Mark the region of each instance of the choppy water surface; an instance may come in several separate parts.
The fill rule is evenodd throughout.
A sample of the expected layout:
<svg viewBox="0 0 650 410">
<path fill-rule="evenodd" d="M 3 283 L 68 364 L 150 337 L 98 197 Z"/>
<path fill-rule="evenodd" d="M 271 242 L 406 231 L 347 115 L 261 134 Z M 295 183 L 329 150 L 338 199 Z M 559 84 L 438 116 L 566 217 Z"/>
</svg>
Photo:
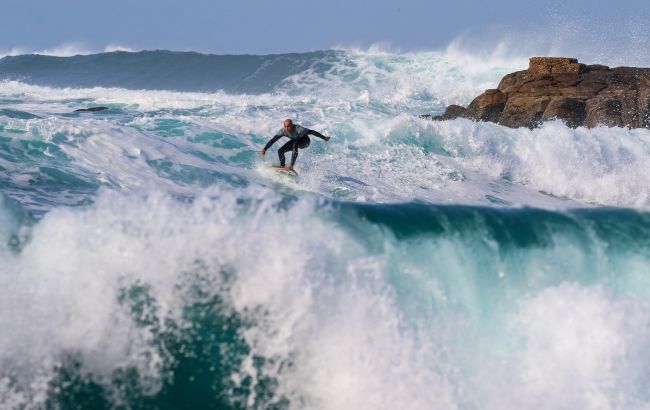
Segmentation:
<svg viewBox="0 0 650 410">
<path fill-rule="evenodd" d="M 463 120 L 432 122 L 416 117 L 421 113 L 440 113 L 448 103 L 466 104 L 485 88 L 493 88 L 505 73 L 524 68 L 527 61 L 483 61 L 451 53 L 399 54 L 333 50 L 310 53 L 266 56 L 216 56 L 172 52 L 110 53 L 71 57 L 17 56 L 0 59 L 0 207 L 0 408 L 211 408 L 360 409 L 647 408 L 650 404 L 647 350 L 650 344 L 650 131 L 617 128 L 571 129 L 556 121 L 531 131 Z M 299 152 L 297 180 L 272 173 L 276 147 L 262 160 L 256 153 L 287 117 L 333 137 L 329 143 L 313 138 L 311 148 Z M 110 109 L 94 113 L 73 113 L 75 109 L 102 105 Z"/>
</svg>

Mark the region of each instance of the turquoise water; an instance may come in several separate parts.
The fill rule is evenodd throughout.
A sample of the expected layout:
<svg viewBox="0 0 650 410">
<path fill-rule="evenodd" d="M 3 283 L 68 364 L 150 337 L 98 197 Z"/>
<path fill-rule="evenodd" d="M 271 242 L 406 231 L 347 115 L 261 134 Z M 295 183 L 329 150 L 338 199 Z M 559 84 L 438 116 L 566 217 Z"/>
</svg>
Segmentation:
<svg viewBox="0 0 650 410">
<path fill-rule="evenodd" d="M 650 213 L 650 131 L 609 128 L 570 129 L 555 121 L 533 131 L 460 120 L 435 123 L 417 118 L 417 113 L 439 113 L 448 103 L 465 103 L 526 61 L 468 63 L 472 57 L 437 53 L 394 54 L 338 50 L 275 56 L 213 56 L 173 52 L 115 53 L 73 57 L 17 56 L 0 61 L 0 176 L 0 408 L 129 408 L 171 409 L 192 408 L 361 409 L 646 408 L 649 402 L 647 349 L 650 344 Z M 297 159 L 298 180 L 271 172 L 277 145 L 263 159 L 256 154 L 287 117 L 333 137 L 328 143 L 315 138 Z M 93 113 L 73 113 L 75 109 L 102 105 L 110 109 Z M 132 67 L 149 67 L 151 75 L 135 75 Z"/>
</svg>

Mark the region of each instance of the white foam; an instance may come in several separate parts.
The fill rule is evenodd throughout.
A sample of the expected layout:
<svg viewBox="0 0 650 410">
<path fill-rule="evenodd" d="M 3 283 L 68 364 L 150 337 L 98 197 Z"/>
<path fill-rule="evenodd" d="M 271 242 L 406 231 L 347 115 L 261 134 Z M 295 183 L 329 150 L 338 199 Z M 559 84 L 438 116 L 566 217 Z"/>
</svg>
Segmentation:
<svg viewBox="0 0 650 410">
<path fill-rule="evenodd" d="M 83 372 L 105 380 L 120 366 L 136 366 L 152 393 L 160 387 L 165 352 L 157 349 L 150 328 L 136 326 L 126 307 L 117 302 L 120 289 L 134 285 L 148 286 L 161 317 L 158 325 L 164 326 L 165 320 L 182 321 L 182 308 L 191 298 L 178 285 L 188 280 L 187 272 L 196 268 L 196 260 L 202 260 L 201 274 L 209 277 L 213 287 L 204 292 L 218 292 L 222 266 L 234 269 L 234 283 L 225 297 L 238 312 L 257 312 L 254 326 L 243 333 L 252 350 L 237 379 L 241 380 L 250 370 L 254 354 L 271 359 L 265 371 L 280 382 L 279 394 L 287 396 L 296 407 L 308 402 L 310 408 L 353 408 L 365 402 L 376 408 L 393 408 L 400 403 L 407 408 L 454 407 L 454 390 L 445 376 L 430 368 L 431 352 L 416 342 L 415 335 L 401 331 L 399 314 L 390 291 L 383 282 L 382 259 L 365 255 L 362 247 L 341 230 L 319 218 L 312 201 L 301 201 L 285 212 L 275 211 L 277 197 L 266 190 L 225 192 L 211 190 L 190 205 L 182 205 L 163 195 L 151 194 L 144 198 L 123 196 L 107 191 L 89 209 L 58 209 L 48 213 L 32 232 L 32 240 L 19 255 L 2 255 L 6 262 L 0 267 L 1 311 L 8 313 L 0 317 L 0 366 L 2 377 L 11 377 L 12 385 L 0 384 L 10 398 L 30 407 L 42 404 L 53 369 L 68 353 L 82 357 Z M 251 194 L 259 205 L 242 213 L 238 202 Z M 267 240 L 282 235 L 284 240 Z"/>
<path fill-rule="evenodd" d="M 495 408 L 581 409 L 648 408 L 650 399 L 646 387 L 649 380 L 647 351 L 650 341 L 650 312 L 645 304 L 636 299 L 618 298 L 601 285 L 584 287 L 574 283 L 566 283 L 545 289 L 523 301 L 520 312 L 514 317 L 511 330 L 521 338 L 502 363 L 486 363 L 485 373 L 480 381 L 491 396 L 484 408 Z"/>
<path fill-rule="evenodd" d="M 79 55 L 87 55 L 95 53 L 87 47 L 83 42 L 66 42 L 52 48 L 44 49 L 36 49 L 25 47 L 14 47 L 5 51 L 0 51 L 0 58 L 7 56 L 14 56 L 32 54 L 36 54 L 49 56 L 68 57 Z"/>
<path fill-rule="evenodd" d="M 191 154 L 196 149 L 193 144 L 180 140 L 165 140 L 131 127 L 127 127 L 92 118 L 76 118 L 72 121 L 64 117 L 49 117 L 49 118 L 25 120 L 11 120 L 6 123 L 8 128 L 27 131 L 13 136 L 14 142 L 23 141 L 28 142 L 36 139 L 56 146 L 65 155 L 72 160 L 55 162 L 56 166 L 71 174 L 86 180 L 124 191 L 139 191 L 155 188 L 183 194 L 192 193 L 194 188 L 185 186 L 185 182 L 172 180 L 159 175 L 149 162 L 154 161 L 171 161 L 175 167 L 192 167 L 250 178 L 255 175 L 249 171 L 215 161 L 210 161 Z M 25 174 L 38 171 L 21 163 L 6 161 L 2 163 L 13 182 L 19 183 Z M 201 152 L 215 157 L 220 156 L 227 158 L 240 152 L 235 149 L 230 150 L 201 146 Z M 65 141 L 53 141 L 60 135 L 65 135 Z M 43 162 L 37 157 L 34 166 Z"/>
<path fill-rule="evenodd" d="M 506 128 L 493 124 L 460 120 L 437 122 L 415 119 L 412 115 L 374 112 L 366 102 L 345 103 L 338 101 L 306 102 L 286 95 L 228 96 L 221 94 L 179 93 L 160 91 L 133 91 L 116 89 L 58 90 L 9 82 L 7 95 L 29 92 L 28 102 L 16 107 L 38 113 L 48 118 L 27 120 L 7 119 L 7 128 L 25 129 L 29 133 L 12 138 L 30 140 L 36 135 L 48 141 L 56 134 L 68 134 L 67 143 L 58 146 L 75 160 L 72 169 L 91 179 L 101 174 L 103 181 L 113 181 L 127 189 L 138 189 L 157 181 L 159 187 L 174 190 L 178 182 L 156 177 L 146 159 L 168 159 L 174 164 L 240 175 L 247 180 L 268 183 L 257 174 L 242 168 L 205 160 L 191 153 L 199 152 L 215 157 L 229 158 L 241 153 L 254 153 L 262 147 L 251 135 L 274 135 L 288 113 L 295 112 L 295 121 L 334 137 L 328 144 L 315 137 L 309 150 L 301 150 L 298 169 L 301 176 L 299 189 L 349 200 L 383 202 L 406 201 L 417 199 L 433 202 L 487 205 L 523 205 L 552 208 L 593 204 L 646 207 L 650 199 L 648 191 L 648 131 L 605 128 L 571 130 L 559 122 L 548 123 L 536 130 Z M 38 110 L 72 108 L 49 102 L 58 91 L 66 98 L 94 97 L 101 103 L 126 103 L 138 110 L 178 108 L 195 110 L 182 115 L 164 112 L 144 116 L 134 115 L 124 125 L 86 117 L 80 118 L 50 117 Z M 156 135 L 157 120 L 183 121 L 187 136 L 205 132 L 227 132 L 244 144 L 242 148 L 225 150 L 205 144 L 188 142 L 183 138 L 162 138 Z M 16 164 L 6 163 L 6 169 L 16 169 Z M 276 153 L 269 152 L 272 162 Z M 364 115 L 353 114 L 364 109 Z M 252 168 L 258 167 L 252 158 Z"/>
<path fill-rule="evenodd" d="M 642 15 L 622 17 L 622 15 L 590 16 L 577 12 L 579 7 L 576 3 L 573 11 L 566 10 L 574 7 L 574 3 L 557 3 L 543 15 L 543 22 L 527 24 L 523 26 L 509 25 L 489 26 L 471 29 L 457 36 L 447 47 L 447 52 L 458 53 L 460 58 L 469 57 L 473 67 L 479 67 L 483 64 L 491 64 L 500 60 L 505 62 L 520 61 L 522 69 L 526 67 L 528 58 L 534 56 L 562 56 L 578 58 L 582 63 L 615 66 L 649 66 L 650 56 L 646 51 L 648 47 L 648 28 Z"/>
<path fill-rule="evenodd" d="M 99 193 L 95 204 L 85 208 L 55 208 L 30 232 L 31 240 L 18 255 L 2 245 L 0 253 L 0 406 L 36 407 L 44 403 L 54 368 L 66 353 L 79 354 L 87 371 L 105 381 L 118 366 L 136 366 L 150 394 L 159 390 L 167 354 L 156 346 L 151 328 L 137 326 L 127 308 L 118 302 L 119 291 L 132 285 L 147 285 L 159 308 L 161 327 L 167 319 L 180 322 L 189 297 L 180 286 L 201 259 L 213 293 L 222 289 L 221 268 L 231 269 L 235 276 L 222 296 L 229 306 L 256 323 L 242 334 L 252 349 L 234 380 L 257 376 L 253 356 L 270 357 L 263 370 L 280 383 L 277 394 L 287 396 L 295 408 L 339 409 L 374 408 L 648 408 L 647 380 L 650 312 L 640 298 L 608 291 L 609 267 L 617 266 L 617 279 L 640 293 L 649 261 L 642 252 L 608 260 L 608 243 L 588 242 L 594 254 L 554 236 L 555 246 L 526 248 L 510 255 L 480 229 L 469 238 L 397 240 L 390 230 L 358 220 L 360 228 L 335 221 L 312 195 L 300 195 L 289 207 L 269 186 L 268 163 L 251 161 L 250 168 L 206 160 L 194 152 L 216 156 L 254 154 L 260 147 L 257 137 L 274 134 L 285 115 L 334 137 L 328 144 L 315 138 L 309 150 L 300 152 L 298 181 L 279 181 L 291 189 L 352 200 L 386 202 L 424 200 L 433 202 L 487 205 L 488 194 L 515 205 L 553 208 L 589 204 L 648 207 L 650 133 L 646 130 L 598 128 L 572 130 L 555 121 L 533 131 L 464 120 L 433 122 L 416 119 L 411 111 L 467 98 L 500 75 L 500 56 L 474 72 L 458 55 L 450 61 L 439 53 L 399 55 L 372 50 L 348 56 L 356 65 L 348 82 L 334 78 L 336 67 L 322 77 L 313 72 L 287 80 L 283 93 L 256 96 L 114 89 L 58 89 L 5 81 L 0 96 L 22 100 L 8 105 L 44 116 L 39 120 L 2 119 L 4 127 L 28 132 L 10 135 L 14 142 L 37 140 L 54 143 L 73 160 L 65 171 L 111 186 Z M 237 191 L 217 185 L 206 190 L 161 177 L 145 162 L 149 158 L 243 177 L 252 184 Z M 246 146 L 228 151 L 177 137 L 156 136 L 157 120 L 182 120 L 190 136 L 206 131 L 228 132 Z M 68 112 L 87 98 L 98 104 L 126 104 L 126 115 L 66 117 L 54 114 Z M 23 184 L 36 166 L 2 160 L 2 166 Z M 14 217 L 0 207 L 0 240 L 6 243 Z M 496 277 L 505 288 L 503 301 L 490 299 L 503 288 L 483 289 L 481 285 Z M 192 195 L 193 204 L 181 204 L 168 197 L 169 192 Z M 518 274 L 532 281 L 525 289 L 517 286 Z M 575 282 L 560 283 L 573 273 Z M 179 114 L 167 109 L 194 110 Z"/>
<path fill-rule="evenodd" d="M 114 43 L 111 43 L 106 46 L 105 47 L 103 51 L 106 52 L 114 52 L 118 51 L 123 52 L 136 52 L 140 50 Z"/>
<path fill-rule="evenodd" d="M 98 51 L 87 46 L 84 42 L 78 41 L 72 42 L 65 42 L 50 48 L 42 49 L 38 49 L 31 47 L 17 46 L 7 50 L 0 50 L 0 58 L 7 56 L 16 56 L 33 54 L 49 56 L 64 57 L 70 57 L 80 55 L 89 55 L 97 53 Z M 103 48 L 102 52 L 113 52 L 117 51 L 130 52 L 134 52 L 138 50 L 115 43 L 110 43 Z"/>
<path fill-rule="evenodd" d="M 338 57 L 324 56 L 331 68 L 324 72 L 311 69 L 287 79 L 276 94 L 244 95 L 120 89 L 116 88 L 62 89 L 29 85 L 13 81 L 4 82 L 0 90 L 1 97 L 21 99 L 8 106 L 47 117 L 41 120 L 7 120 L 8 127 L 38 131 L 38 135 L 53 135 L 57 132 L 94 135 L 75 147 L 63 147 L 64 151 L 74 157 L 78 171 L 86 176 L 101 173 L 101 181 L 117 180 L 120 186 L 138 189 L 156 180 L 161 188 L 174 189 L 175 182 L 152 177 L 152 169 L 143 165 L 146 158 L 165 158 L 175 163 L 239 175 L 250 181 L 267 184 L 269 179 L 242 167 L 213 163 L 191 154 L 197 152 L 223 158 L 251 155 L 262 147 L 257 137 L 274 135 L 285 117 L 334 137 L 328 144 L 314 138 L 310 149 L 301 151 L 298 167 L 301 176 L 298 189 L 349 200 L 383 202 L 422 200 L 431 202 L 499 206 L 528 206 L 559 208 L 570 206 L 609 205 L 647 208 L 650 199 L 648 173 L 648 131 L 617 128 L 571 129 L 556 121 L 535 130 L 509 128 L 463 120 L 432 122 L 415 119 L 415 114 L 440 110 L 446 102 L 466 101 L 482 89 L 495 86 L 501 75 L 520 62 L 499 51 L 479 65 L 475 56 L 459 50 L 459 46 L 451 46 L 447 51 L 397 54 L 383 51 L 343 50 Z M 125 108 L 127 120 L 117 117 L 100 121 L 78 118 L 50 118 L 55 113 L 63 113 L 92 104 L 112 104 Z M 246 146 L 230 151 L 183 140 L 200 132 L 226 132 Z M 188 124 L 184 137 L 159 139 L 156 122 L 170 118 Z M 252 159 L 245 160 L 253 170 L 261 166 Z"/>
<path fill-rule="evenodd" d="M 278 206 L 282 198 L 268 189 L 250 188 L 235 190 L 210 189 L 201 193 L 192 204 L 183 204 L 159 193 L 128 195 L 105 190 L 94 205 L 86 208 L 59 208 L 49 212 L 31 233 L 32 239 L 19 254 L 3 252 L 0 270 L 0 347 L 0 389 L 6 402 L 35 407 L 45 400 L 48 382 L 65 354 L 75 354 L 82 359 L 82 374 L 92 373 L 98 381 L 107 380 L 114 370 L 125 365 L 137 367 L 150 394 L 159 390 L 167 353 L 157 347 L 151 327 L 137 326 L 127 307 L 118 302 L 120 290 L 133 285 L 145 286 L 155 300 L 162 330 L 167 320 L 183 324 L 183 308 L 194 299 L 184 290 L 197 266 L 209 286 L 201 288 L 211 296 L 219 292 L 228 305 L 254 323 L 241 334 L 252 349 L 233 380 L 240 381 L 249 375 L 258 383 L 253 357 L 266 357 L 263 373 L 278 381 L 277 397 L 288 397 L 293 408 L 354 409 L 368 405 L 374 408 L 451 409 L 481 404 L 481 408 L 643 408 L 648 405 L 646 352 L 650 341 L 650 309 L 637 297 L 615 294 L 602 284 L 562 283 L 567 270 L 578 269 L 574 277 L 606 278 L 607 263 L 594 274 L 579 243 L 563 243 L 561 231 L 554 235 L 555 246 L 502 250 L 488 237 L 480 236 L 480 225 L 473 235 L 398 241 L 391 232 L 359 219 L 350 226 L 306 196 L 288 206 Z M 647 256 L 609 254 L 607 245 L 594 241 L 590 245 L 603 261 L 618 255 L 628 261 L 619 267 L 632 278 L 647 270 Z M 221 271 L 225 267 L 233 274 L 225 289 Z"/>
<path fill-rule="evenodd" d="M 448 50 L 411 53 L 394 53 L 370 48 L 369 50 L 345 49 L 337 60 L 326 59 L 303 72 L 291 76 L 284 80 L 280 90 L 303 95 L 317 96 L 322 99 L 331 99 L 335 97 L 348 101 L 362 98 L 368 101 L 397 106 L 408 104 L 411 109 L 424 109 L 445 104 L 458 103 L 466 104 L 486 88 L 494 88 L 505 73 L 526 67 L 527 63 L 521 59 L 509 59 L 497 57 L 486 58 L 461 51 L 451 46 Z M 321 65 L 331 65 L 327 71 L 322 72 Z"/>
<path fill-rule="evenodd" d="M 521 59 L 508 59 L 496 56 L 488 59 L 483 56 L 475 56 L 452 46 L 444 52 L 394 53 L 378 52 L 374 49 L 363 51 L 357 49 L 343 50 L 337 55 L 328 54 L 321 60 L 312 62 L 311 67 L 300 73 L 287 77 L 277 91 L 301 96 L 310 100 L 316 97 L 327 102 L 344 102 L 367 94 L 368 101 L 392 105 L 410 104 L 415 110 L 419 105 L 423 108 L 453 103 L 466 103 L 484 89 L 494 87 L 503 75 L 515 69 L 526 68 Z M 35 87 L 13 82 L 4 82 L 1 92 L 27 93 L 38 99 L 93 98 L 100 102 L 111 102 L 103 96 L 119 94 L 123 102 L 135 98 L 144 102 L 155 99 L 158 108 L 165 107 L 164 102 L 169 102 L 171 108 L 187 107 L 187 105 L 176 105 L 182 100 L 202 101 L 204 105 L 225 100 L 253 101 L 250 96 L 227 96 L 220 93 L 176 93 L 143 91 L 127 92 L 123 90 L 98 88 L 86 89 L 54 89 L 47 87 Z M 257 97 L 261 104 L 267 104 L 278 99 L 278 95 L 270 95 Z M 124 47 L 108 45 L 106 51 L 132 51 Z M 88 54 L 69 46 L 69 53 Z M 322 73 L 322 66 L 330 66 L 326 71 Z M 145 103 L 144 110 L 151 106 Z"/>
<path fill-rule="evenodd" d="M 455 403 L 460 408 L 504 409 L 509 408 L 572 409 L 649 408 L 650 396 L 645 388 L 649 379 L 647 351 L 650 343 L 650 307 L 647 302 L 647 282 L 644 278 L 650 261 L 647 255 L 633 250 L 612 250 L 611 242 L 617 239 L 592 237 L 586 225 L 579 232 L 589 238 L 587 243 L 578 242 L 571 226 L 553 230 L 552 239 L 542 245 L 513 246 L 512 241 L 500 241 L 481 228 L 481 217 L 477 217 L 478 224 L 469 232 L 393 242 L 383 237 L 382 256 L 395 263 L 391 284 L 398 295 L 398 305 L 404 314 L 400 319 L 403 329 L 415 325 L 419 332 L 418 341 L 427 344 L 427 353 L 443 353 L 454 366 L 438 367 L 439 374 L 445 374 L 456 388 Z M 440 361 L 428 360 L 432 366 L 440 366 Z M 544 221 L 539 221 L 540 231 L 544 231 Z"/>
<path fill-rule="evenodd" d="M 650 203 L 650 162 L 650 131 L 643 129 L 608 128 L 603 126 L 592 129 L 580 128 L 572 130 L 559 121 L 548 123 L 537 129 L 531 130 L 523 128 L 511 129 L 493 124 L 475 123 L 465 120 L 457 120 L 429 124 L 428 128 L 442 138 L 443 145 L 459 163 L 481 174 L 497 178 L 505 177 L 534 190 L 587 203 L 640 207 L 647 207 Z"/>
</svg>

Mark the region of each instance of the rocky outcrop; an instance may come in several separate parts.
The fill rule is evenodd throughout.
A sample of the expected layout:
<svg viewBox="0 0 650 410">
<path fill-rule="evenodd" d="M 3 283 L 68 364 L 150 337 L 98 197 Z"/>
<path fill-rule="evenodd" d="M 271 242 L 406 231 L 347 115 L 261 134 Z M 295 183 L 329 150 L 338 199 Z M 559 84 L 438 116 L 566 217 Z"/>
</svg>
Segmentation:
<svg viewBox="0 0 650 410">
<path fill-rule="evenodd" d="M 450 105 L 441 116 L 422 115 L 422 117 L 437 120 L 445 120 L 461 117 L 481 121 L 490 121 L 510 127 L 535 127 L 548 120 L 559 119 L 571 127 L 604 125 L 609 126 L 622 126 L 634 128 L 650 128 L 650 68 L 617 67 L 612 69 L 602 65 L 585 65 L 572 58 L 546 57 L 532 57 L 528 69 L 506 75 L 501 81 L 496 89 L 489 89 L 472 101 L 467 108 L 457 105 Z"/>
<path fill-rule="evenodd" d="M 106 110 L 110 109 L 108 108 L 110 107 L 98 106 L 96 107 L 92 107 L 80 109 L 75 110 L 74 112 L 96 112 Z"/>
</svg>

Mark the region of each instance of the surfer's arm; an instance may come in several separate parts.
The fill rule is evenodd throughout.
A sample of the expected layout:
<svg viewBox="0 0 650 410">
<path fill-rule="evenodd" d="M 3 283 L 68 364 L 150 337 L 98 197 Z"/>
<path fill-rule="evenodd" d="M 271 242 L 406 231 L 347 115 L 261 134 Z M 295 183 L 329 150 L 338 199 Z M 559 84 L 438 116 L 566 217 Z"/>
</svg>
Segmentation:
<svg viewBox="0 0 650 410">
<path fill-rule="evenodd" d="M 265 153 L 270 147 L 282 137 L 282 135 L 280 135 L 276 134 L 271 140 L 269 140 L 265 146 L 262 151 L 263 152 Z"/>
<path fill-rule="evenodd" d="M 307 135 L 313 135 L 318 137 L 326 141 L 328 141 L 330 138 L 331 137 L 323 135 L 315 130 L 307 129 Z"/>
</svg>

